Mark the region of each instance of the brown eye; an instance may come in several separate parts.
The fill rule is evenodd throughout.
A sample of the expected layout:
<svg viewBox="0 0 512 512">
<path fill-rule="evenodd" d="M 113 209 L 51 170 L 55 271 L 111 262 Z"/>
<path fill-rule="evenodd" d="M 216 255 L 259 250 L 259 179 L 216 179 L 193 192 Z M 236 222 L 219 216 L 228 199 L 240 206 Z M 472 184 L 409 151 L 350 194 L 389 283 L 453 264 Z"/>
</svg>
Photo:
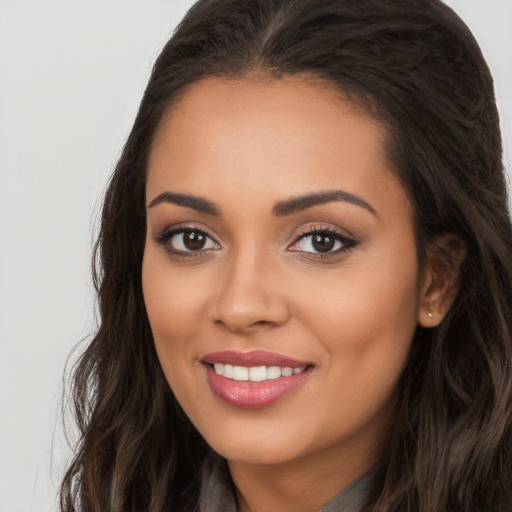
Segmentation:
<svg viewBox="0 0 512 512">
<path fill-rule="evenodd" d="M 312 247 L 318 252 L 327 252 L 331 251 L 334 247 L 336 242 L 335 238 L 328 234 L 317 234 L 313 235 L 312 242 Z"/>
<path fill-rule="evenodd" d="M 220 248 L 219 244 L 204 232 L 196 229 L 181 229 L 165 233 L 157 237 L 156 241 L 164 246 L 170 252 L 178 254 L 191 253 L 196 252 L 201 253 L 202 251 Z"/>
<path fill-rule="evenodd" d="M 191 231 L 189 232 L 184 232 L 182 236 L 183 238 L 183 244 L 185 248 L 192 251 L 199 250 L 203 249 L 206 243 L 207 239 L 206 235 L 199 232 Z"/>
<path fill-rule="evenodd" d="M 331 229 L 318 229 L 314 228 L 308 233 L 303 234 L 287 249 L 293 252 L 299 252 L 310 257 L 322 257 L 339 256 L 356 246 L 358 242 L 351 237 L 347 236 L 347 234 L 338 232 Z"/>
<path fill-rule="evenodd" d="M 332 253 L 337 252 L 351 245 L 351 240 L 348 239 L 340 235 L 331 233 L 328 231 L 319 231 L 304 235 L 289 249 L 306 253 Z"/>
</svg>

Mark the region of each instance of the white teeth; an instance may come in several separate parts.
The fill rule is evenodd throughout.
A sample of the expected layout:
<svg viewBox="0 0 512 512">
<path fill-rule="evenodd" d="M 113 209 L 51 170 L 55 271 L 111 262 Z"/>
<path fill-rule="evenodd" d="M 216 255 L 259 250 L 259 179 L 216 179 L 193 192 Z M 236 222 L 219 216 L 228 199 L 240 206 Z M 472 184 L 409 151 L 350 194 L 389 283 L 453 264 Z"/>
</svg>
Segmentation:
<svg viewBox="0 0 512 512">
<path fill-rule="evenodd" d="M 275 379 L 281 377 L 281 368 L 276 366 L 272 366 L 267 368 L 267 379 Z"/>
<path fill-rule="evenodd" d="M 262 366 L 258 366 L 260 367 L 251 367 L 249 370 L 249 380 L 258 382 L 259 381 L 263 381 L 267 379 L 267 371 L 266 367 Z"/>
<path fill-rule="evenodd" d="M 293 374 L 293 369 L 290 367 L 283 367 L 281 371 L 282 376 L 287 377 L 292 376 Z"/>
<path fill-rule="evenodd" d="M 227 378 L 233 378 L 233 366 L 228 364 L 224 365 L 219 364 L 221 365 L 218 366 L 223 367 L 222 373 L 219 373 Z"/>
<path fill-rule="evenodd" d="M 215 363 L 213 366 L 214 371 L 218 374 L 227 378 L 239 381 L 251 381 L 258 382 L 296 375 L 304 371 L 306 367 L 296 368 L 272 366 L 268 367 L 264 366 L 250 367 L 245 367 L 219 363 Z"/>
<path fill-rule="evenodd" d="M 245 381 L 249 380 L 249 368 L 245 367 L 237 366 L 233 366 L 233 379 L 239 381 Z"/>
</svg>

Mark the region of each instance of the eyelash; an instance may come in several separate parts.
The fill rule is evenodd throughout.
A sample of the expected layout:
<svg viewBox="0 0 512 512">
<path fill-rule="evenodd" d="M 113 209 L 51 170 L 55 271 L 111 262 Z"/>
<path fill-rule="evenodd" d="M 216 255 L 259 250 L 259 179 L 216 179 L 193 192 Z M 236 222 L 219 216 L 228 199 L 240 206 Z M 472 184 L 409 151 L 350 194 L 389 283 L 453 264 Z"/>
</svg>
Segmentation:
<svg viewBox="0 0 512 512">
<path fill-rule="evenodd" d="M 190 257 L 196 257 L 200 255 L 204 255 L 205 252 L 211 250 L 212 248 L 201 249 L 197 250 L 189 250 L 175 249 L 170 242 L 174 236 L 181 234 L 192 233 L 204 236 L 215 244 L 219 245 L 217 241 L 204 230 L 206 229 L 199 227 L 192 226 L 190 226 L 164 229 L 160 234 L 155 237 L 155 242 L 163 246 L 168 253 L 174 256 L 185 258 Z"/>
<path fill-rule="evenodd" d="M 341 247 L 335 250 L 331 250 L 324 252 L 297 251 L 307 255 L 306 258 L 323 259 L 332 258 L 348 252 L 357 246 L 358 242 L 353 237 L 332 228 L 323 226 L 316 226 L 318 227 L 308 228 L 303 231 L 288 248 L 288 250 L 308 238 L 317 235 L 322 235 L 330 237 L 341 244 Z"/>
<path fill-rule="evenodd" d="M 306 258 L 321 259 L 325 259 L 335 257 L 347 253 L 359 244 L 354 238 L 329 227 L 321 226 L 316 227 L 304 229 L 288 247 L 289 251 L 302 253 Z M 192 226 L 167 228 L 154 238 L 155 242 L 163 246 L 168 253 L 176 257 L 186 258 L 191 257 L 197 257 L 205 254 L 206 252 L 220 248 L 220 244 L 201 227 Z M 204 236 L 210 241 L 218 247 L 209 247 L 196 250 L 188 250 L 176 249 L 170 242 L 174 236 L 188 233 L 193 233 Z M 325 252 L 306 251 L 298 249 L 291 249 L 296 245 L 310 237 L 314 237 L 316 235 L 323 235 L 332 238 L 336 244 L 337 241 L 342 246 L 334 250 L 329 250 Z"/>
</svg>

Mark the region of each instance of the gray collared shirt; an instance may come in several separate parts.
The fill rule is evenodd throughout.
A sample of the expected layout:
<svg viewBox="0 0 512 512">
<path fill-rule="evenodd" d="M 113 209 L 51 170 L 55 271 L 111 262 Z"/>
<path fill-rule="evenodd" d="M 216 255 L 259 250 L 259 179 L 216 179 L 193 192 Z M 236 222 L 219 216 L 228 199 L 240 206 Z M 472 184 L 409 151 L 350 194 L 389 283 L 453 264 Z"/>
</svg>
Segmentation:
<svg viewBox="0 0 512 512">
<path fill-rule="evenodd" d="M 207 458 L 203 467 L 201 490 L 199 501 L 199 512 L 237 512 L 237 506 L 227 465 L 223 459 L 217 456 Z M 317 512 L 360 512 L 370 492 L 375 479 L 376 469 L 372 468 L 357 479 L 335 496 Z"/>
</svg>

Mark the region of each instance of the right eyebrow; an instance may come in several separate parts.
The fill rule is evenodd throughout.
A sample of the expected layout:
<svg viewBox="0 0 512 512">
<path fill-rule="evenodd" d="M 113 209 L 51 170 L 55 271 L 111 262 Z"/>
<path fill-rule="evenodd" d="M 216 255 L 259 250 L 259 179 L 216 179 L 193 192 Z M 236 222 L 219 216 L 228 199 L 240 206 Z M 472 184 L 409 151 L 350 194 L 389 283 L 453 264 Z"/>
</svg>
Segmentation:
<svg viewBox="0 0 512 512">
<path fill-rule="evenodd" d="M 212 202 L 201 197 L 187 194 L 171 192 L 167 191 L 158 195 L 149 203 L 148 208 L 152 208 L 162 203 L 170 203 L 190 208 L 202 213 L 215 216 L 220 216 L 221 213 L 219 208 Z"/>
<path fill-rule="evenodd" d="M 377 216 L 376 210 L 367 202 L 361 198 L 355 195 L 342 190 L 327 190 L 301 196 L 295 197 L 276 203 L 273 209 L 274 216 L 284 216 L 319 205 L 321 205 L 332 201 L 347 202 L 365 209 L 375 216 Z"/>
</svg>

